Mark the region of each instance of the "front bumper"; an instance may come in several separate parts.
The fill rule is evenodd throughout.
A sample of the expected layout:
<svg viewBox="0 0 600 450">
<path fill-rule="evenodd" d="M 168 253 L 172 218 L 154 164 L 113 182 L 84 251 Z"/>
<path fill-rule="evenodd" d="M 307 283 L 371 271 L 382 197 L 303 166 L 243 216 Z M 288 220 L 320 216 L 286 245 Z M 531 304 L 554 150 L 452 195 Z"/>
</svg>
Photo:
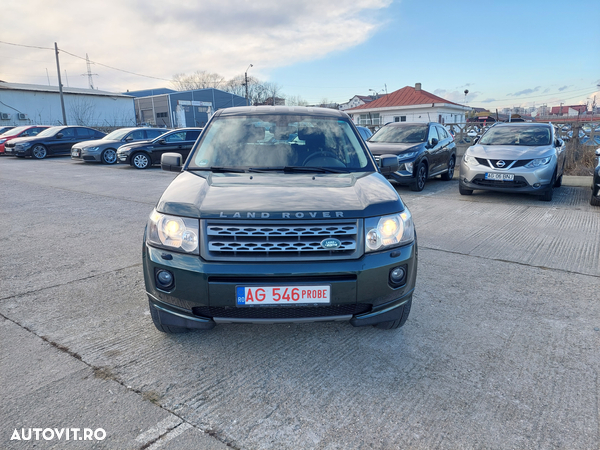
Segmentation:
<svg viewBox="0 0 600 450">
<path fill-rule="evenodd" d="M 412 299 L 417 273 L 417 241 L 408 245 L 375 254 L 367 254 L 356 260 L 295 262 L 233 263 L 205 262 L 198 256 L 180 254 L 151 247 L 144 243 L 143 262 L 146 291 L 151 304 L 156 309 L 163 324 L 189 328 L 210 329 L 217 323 L 283 323 L 333 321 L 348 321 L 355 326 L 363 326 L 400 319 L 403 305 Z M 331 285 L 331 303 L 326 305 L 236 307 L 236 286 L 265 285 L 285 286 L 298 284 L 315 285 Z M 158 269 L 169 270 L 174 276 L 174 287 L 167 292 L 156 287 L 155 274 Z M 403 285 L 396 287 L 389 282 L 390 271 L 399 266 L 404 267 L 407 272 L 406 279 Z"/>
<path fill-rule="evenodd" d="M 546 165 L 536 169 L 531 169 L 523 167 L 519 167 L 505 170 L 495 169 L 484 165 L 470 166 L 462 159 L 460 166 L 460 171 L 459 182 L 464 188 L 475 190 L 486 190 L 513 193 L 528 193 L 541 194 L 552 186 L 556 165 L 555 159 Z M 485 173 L 506 174 L 514 174 L 514 181 L 505 181 L 485 180 Z"/>
<path fill-rule="evenodd" d="M 123 163 L 128 164 L 132 163 L 130 161 L 131 154 L 130 152 L 124 153 L 117 152 L 117 159 L 118 163 Z"/>
<path fill-rule="evenodd" d="M 71 153 L 71 159 L 76 160 L 88 162 L 101 162 L 101 151 L 94 152 L 90 152 L 85 149 L 77 148 L 72 148 Z"/>
<path fill-rule="evenodd" d="M 31 151 L 32 147 L 28 147 L 27 149 L 19 149 L 16 147 L 5 147 L 5 153 L 6 155 L 19 156 L 31 156 Z"/>
</svg>

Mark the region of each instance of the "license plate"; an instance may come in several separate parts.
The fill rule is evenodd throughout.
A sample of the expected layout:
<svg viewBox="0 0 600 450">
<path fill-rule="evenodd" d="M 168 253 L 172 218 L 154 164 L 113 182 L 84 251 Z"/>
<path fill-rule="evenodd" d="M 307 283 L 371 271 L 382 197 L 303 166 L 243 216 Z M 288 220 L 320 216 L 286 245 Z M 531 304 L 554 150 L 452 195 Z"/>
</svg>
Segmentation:
<svg viewBox="0 0 600 450">
<path fill-rule="evenodd" d="M 486 173 L 485 175 L 485 179 L 487 180 L 504 181 L 514 181 L 514 174 L 494 173 Z"/>
<path fill-rule="evenodd" d="M 305 286 L 236 286 L 236 305 L 242 306 L 281 305 L 316 304 L 330 304 L 330 285 L 312 286 Z"/>
</svg>

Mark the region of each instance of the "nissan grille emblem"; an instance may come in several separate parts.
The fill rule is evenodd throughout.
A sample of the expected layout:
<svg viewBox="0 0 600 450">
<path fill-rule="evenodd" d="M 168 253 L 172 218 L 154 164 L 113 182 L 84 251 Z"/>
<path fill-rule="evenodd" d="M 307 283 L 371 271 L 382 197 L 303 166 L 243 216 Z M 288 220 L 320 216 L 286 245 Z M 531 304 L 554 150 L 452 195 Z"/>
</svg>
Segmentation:
<svg viewBox="0 0 600 450">
<path fill-rule="evenodd" d="M 321 246 L 326 249 L 333 250 L 338 249 L 342 244 L 340 240 L 333 238 L 328 238 L 321 241 Z"/>
<path fill-rule="evenodd" d="M 501 168 L 505 166 L 506 165 L 505 161 L 501 160 L 500 160 L 496 163 L 497 167 Z"/>
</svg>

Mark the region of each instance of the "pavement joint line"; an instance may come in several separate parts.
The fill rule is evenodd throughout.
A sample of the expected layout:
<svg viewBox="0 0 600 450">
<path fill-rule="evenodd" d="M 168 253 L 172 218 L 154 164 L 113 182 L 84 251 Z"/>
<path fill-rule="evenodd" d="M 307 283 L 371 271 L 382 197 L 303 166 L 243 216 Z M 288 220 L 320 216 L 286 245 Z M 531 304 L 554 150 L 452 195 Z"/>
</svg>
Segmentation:
<svg viewBox="0 0 600 450">
<path fill-rule="evenodd" d="M 168 430 L 149 443 L 143 445 L 137 450 L 144 450 L 148 449 L 150 445 L 154 443 L 174 429 L 186 425 L 188 426 L 178 434 L 163 441 L 166 442 L 176 437 L 184 431 L 191 428 L 196 428 L 202 433 L 208 435 L 226 446 L 235 450 L 241 450 L 233 446 L 226 441 L 220 438 L 218 434 L 212 430 L 203 430 L 195 426 L 187 421 L 175 412 L 168 409 L 160 404 L 151 401 L 144 398 L 143 392 L 138 389 L 129 386 L 114 375 L 105 367 L 101 367 L 93 365 L 86 361 L 77 353 L 71 350 L 67 347 L 52 340 L 45 336 L 41 336 L 26 326 L 0 312 L 0 317 L 14 324 L 40 339 L 44 342 L 64 353 L 80 361 L 92 370 L 95 377 L 111 381 L 138 395 L 143 402 L 149 402 L 171 415 L 175 417 L 180 421 L 178 425 Z M 166 419 L 159 423 L 164 423 Z M 137 440 L 141 435 L 136 438 Z"/>
<path fill-rule="evenodd" d="M 588 274 L 574 271 L 531 264 L 497 258 L 493 258 L 454 251 L 423 246 L 424 245 L 419 245 L 419 250 L 424 249 L 428 250 L 460 255 L 470 257 L 481 259 L 514 264 L 522 266 L 564 273 L 571 274 L 600 279 L 600 275 Z"/>
<path fill-rule="evenodd" d="M 153 442 L 148 444 L 150 446 L 144 446 L 139 450 L 154 450 L 159 448 L 163 446 L 167 442 L 177 437 L 187 430 L 192 428 L 192 425 L 186 422 L 187 423 L 181 423 L 179 424 L 162 435 Z"/>
<path fill-rule="evenodd" d="M 48 286 L 38 289 L 15 294 L 7 297 L 0 297 L 0 302 L 14 298 L 16 298 L 27 295 L 58 287 L 65 286 L 78 282 L 95 278 L 95 277 L 102 276 L 113 273 L 132 268 L 138 267 L 143 265 L 143 263 L 139 263 L 133 265 L 127 266 L 100 273 L 77 279 L 54 285 Z"/>
</svg>

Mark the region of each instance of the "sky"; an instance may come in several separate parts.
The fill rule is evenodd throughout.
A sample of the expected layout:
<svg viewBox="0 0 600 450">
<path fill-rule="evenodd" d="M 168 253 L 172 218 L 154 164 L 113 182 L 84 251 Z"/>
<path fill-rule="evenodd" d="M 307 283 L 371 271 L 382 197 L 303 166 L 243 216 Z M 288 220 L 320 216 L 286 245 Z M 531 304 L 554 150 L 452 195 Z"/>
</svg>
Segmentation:
<svg viewBox="0 0 600 450">
<path fill-rule="evenodd" d="M 173 0 L 7 0 L 2 7 L 3 26 L 0 35 L 0 81 L 58 86 L 54 42 L 58 45 L 63 86 L 89 88 L 86 60 L 88 54 L 94 87 L 103 91 L 120 92 L 163 87 L 173 88 L 173 75 L 201 71 L 217 73 L 228 79 L 247 72 L 250 76 L 279 85 L 284 96 L 297 96 L 312 104 L 326 102 L 345 103 L 355 95 L 385 94 L 420 82 L 423 89 L 451 101 L 492 110 L 513 106 L 572 105 L 600 102 L 600 12 L 597 0 L 510 0 L 477 2 L 464 0 L 226 0 L 181 1 Z"/>
</svg>

